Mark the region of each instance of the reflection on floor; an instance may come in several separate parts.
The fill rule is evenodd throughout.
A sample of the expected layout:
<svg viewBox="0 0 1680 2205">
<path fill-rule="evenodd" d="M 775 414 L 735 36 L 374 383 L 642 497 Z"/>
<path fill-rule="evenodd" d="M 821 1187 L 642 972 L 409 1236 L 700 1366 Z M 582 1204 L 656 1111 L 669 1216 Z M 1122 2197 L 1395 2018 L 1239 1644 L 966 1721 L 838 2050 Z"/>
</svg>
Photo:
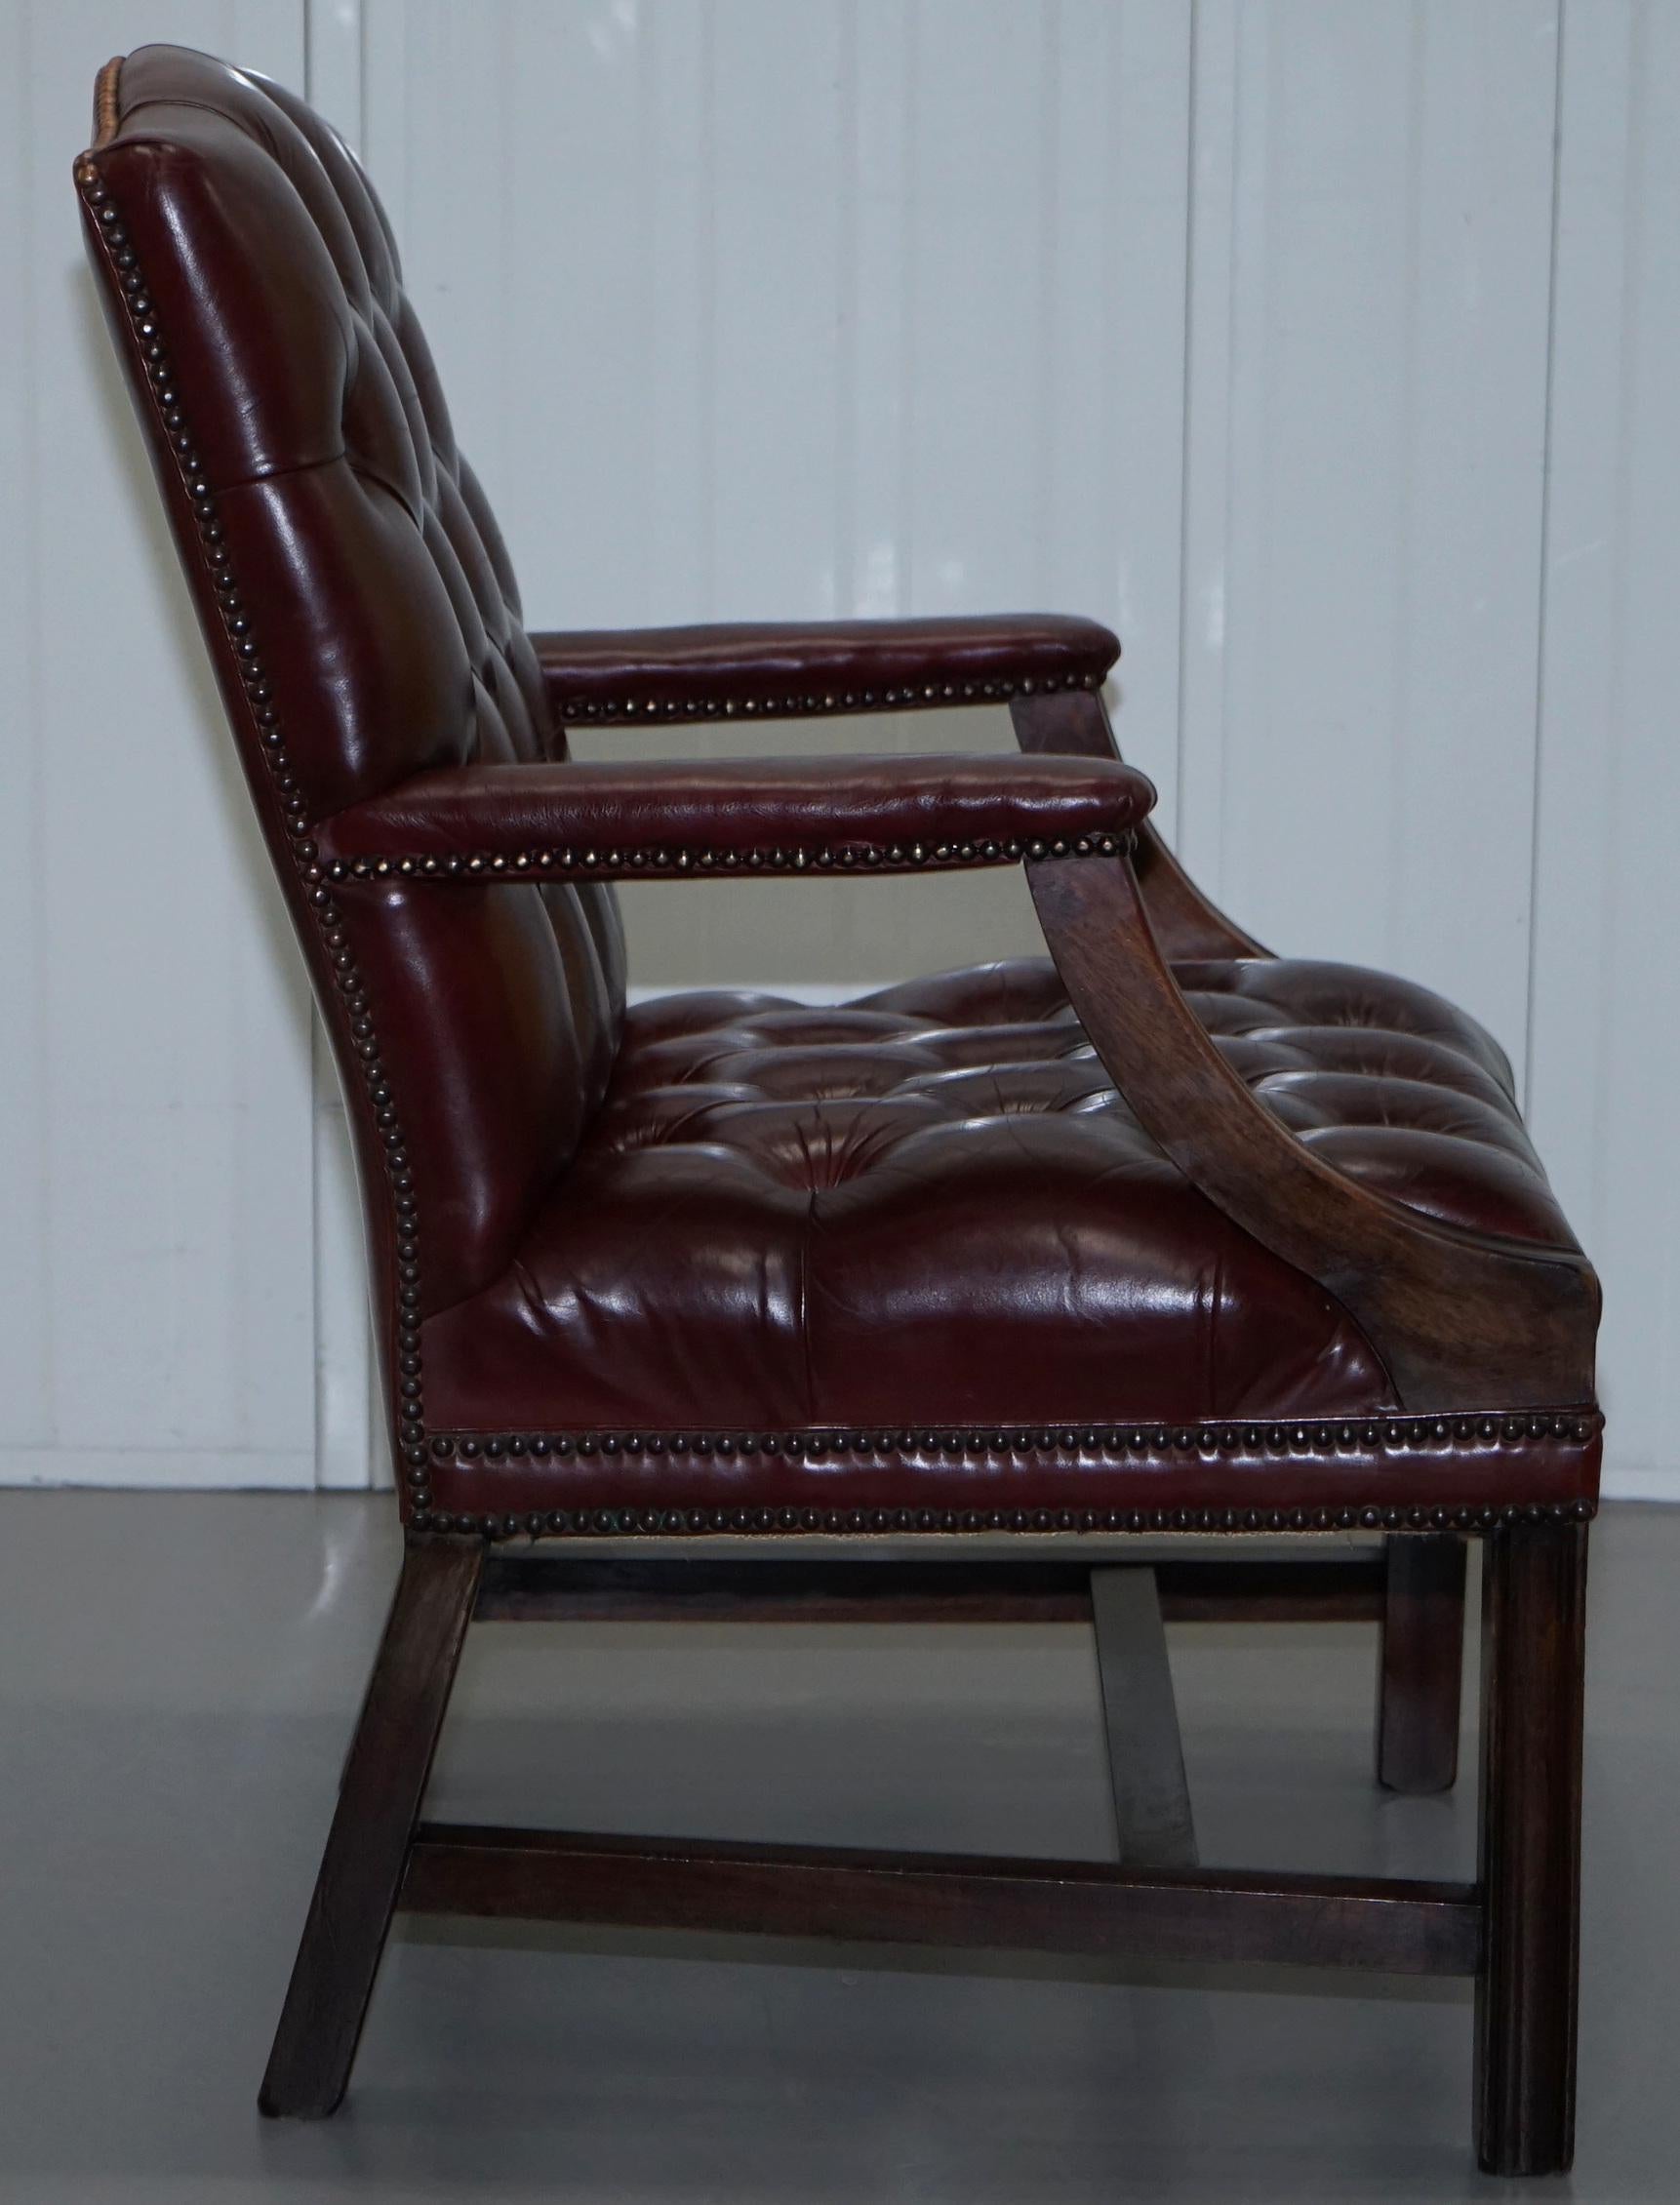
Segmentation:
<svg viewBox="0 0 1680 2205">
<path fill-rule="evenodd" d="M 789 1945 L 414 1924 L 390 1947 L 345 2109 L 318 2128 L 261 2124 L 254 2102 L 356 1704 L 396 1565 L 389 1503 L 348 1499 L 8 1493 L 0 1501 L 0 2193 L 9 2205 L 133 2200 L 660 2199 L 669 2205 L 920 2200 L 1403 2200 L 1472 2196 L 1467 1987 L 1412 1984 L 1354 1999 L 1320 1978 L 1213 1979 L 969 1956 L 849 1951 L 808 1968 Z M 433 1795 L 438 1814 L 598 1827 L 1102 1857 L 1110 1835 L 1094 1661 L 1086 1634 L 1071 1627 L 484 1626 L 470 1639 Z M 1600 1520 L 1593 1563 L 1579 2200 L 1672 2199 L 1680 2190 L 1680 2104 L 1671 2056 L 1680 2018 L 1680 1906 L 1672 1833 L 1680 1824 L 1680 1512 L 1615 1507 Z M 1420 1874 L 1472 1873 L 1473 1772 L 1450 1801 L 1385 1798 L 1369 1778 L 1376 1634 L 1368 1627 L 1174 1626 L 1175 1672 L 1204 1862 Z"/>
</svg>

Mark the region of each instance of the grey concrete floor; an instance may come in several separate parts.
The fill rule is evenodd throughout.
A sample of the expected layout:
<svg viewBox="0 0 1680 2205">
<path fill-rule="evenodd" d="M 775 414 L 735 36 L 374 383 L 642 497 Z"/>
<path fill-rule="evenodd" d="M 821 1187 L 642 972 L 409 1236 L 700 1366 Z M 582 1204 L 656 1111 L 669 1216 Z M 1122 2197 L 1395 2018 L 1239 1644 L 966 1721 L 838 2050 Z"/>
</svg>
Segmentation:
<svg viewBox="0 0 1680 2205">
<path fill-rule="evenodd" d="M 1673 1833 L 1680 1824 L 1680 1510 L 1608 1509 L 1594 1537 L 1579 2159 L 1573 2184 L 1499 2185 L 1476 2176 L 1469 2150 L 1467 1989 L 1388 1984 L 1360 1998 L 1308 1975 L 1256 1981 L 853 1949 L 808 1967 L 788 1944 L 416 1924 L 392 1938 L 346 2106 L 325 2126 L 265 2125 L 254 2101 L 398 1550 L 388 1501 L 12 1492 L 0 1500 L 0 2190 L 6 2205 L 112 2201 L 660 2199 L 674 2204 L 890 2200 L 1439 2199 L 1514 2191 L 1604 2201 L 1680 2197 L 1680 1910 Z M 485 1626 L 471 1635 L 433 1791 L 435 1813 L 595 1827 L 1103 1856 L 1109 1835 L 1095 1667 L 1086 1633 L 1057 1627 Z M 1450 1801 L 1385 1798 L 1369 1779 L 1374 1631 L 1220 1625 L 1170 1633 L 1205 1861 L 1460 1876 L 1472 1871 L 1473 1778 Z"/>
</svg>

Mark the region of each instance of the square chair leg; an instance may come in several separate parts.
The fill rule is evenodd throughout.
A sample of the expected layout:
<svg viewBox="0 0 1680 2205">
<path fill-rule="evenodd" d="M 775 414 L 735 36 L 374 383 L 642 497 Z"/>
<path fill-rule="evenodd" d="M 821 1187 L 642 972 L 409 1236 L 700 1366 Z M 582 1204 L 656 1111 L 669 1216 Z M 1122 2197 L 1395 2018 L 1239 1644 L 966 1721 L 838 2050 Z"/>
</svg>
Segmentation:
<svg viewBox="0 0 1680 2205">
<path fill-rule="evenodd" d="M 1156 1576 L 1150 1567 L 1123 1566 L 1093 1569 L 1090 1584 L 1100 1682 L 1103 1704 L 1120 1862 L 1132 1867 L 1195 1868 L 1198 1855 Z"/>
<path fill-rule="evenodd" d="M 343 2098 L 482 1573 L 482 1545 L 411 1540 L 343 1775 L 334 1819 L 259 2101 L 264 2115 L 318 2118 L 331 2114 Z"/>
<path fill-rule="evenodd" d="M 1577 2017 L 1586 1530 L 1582 1524 L 1520 1523 L 1487 1538 L 1484 1563 L 1480 1883 L 1485 1910 L 1483 1951 L 1476 1991 L 1475 2116 L 1479 2164 L 1488 2173 L 1510 2176 L 1568 2171 L 1573 2159 Z"/>
<path fill-rule="evenodd" d="M 1384 1787 L 1403 1793 L 1436 1793 L 1453 1788 L 1458 1769 L 1464 1628 L 1465 1541 L 1456 1534 L 1403 1535 L 1390 1536 L 1385 1544 L 1377 1753 L 1378 1776 Z"/>
</svg>

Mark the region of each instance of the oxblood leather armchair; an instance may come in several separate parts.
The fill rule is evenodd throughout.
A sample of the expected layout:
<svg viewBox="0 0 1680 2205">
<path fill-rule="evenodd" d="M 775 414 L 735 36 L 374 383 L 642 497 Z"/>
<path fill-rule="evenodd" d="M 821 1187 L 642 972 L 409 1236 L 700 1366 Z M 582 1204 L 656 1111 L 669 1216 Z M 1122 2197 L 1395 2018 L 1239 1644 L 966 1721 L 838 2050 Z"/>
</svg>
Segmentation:
<svg viewBox="0 0 1680 2205">
<path fill-rule="evenodd" d="M 1476 2117 L 1482 2164 L 1506 2173 L 1565 2167 L 1571 2156 L 1584 1554 L 1601 1445 L 1591 1374 L 1598 1293 L 1521 1125 L 1504 1055 L 1476 1023 L 1421 987 L 1343 966 L 1272 959 L 1202 900 L 1152 833 L 1149 783 L 1116 757 L 1100 689 L 1119 646 L 1092 621 L 1038 618 L 528 635 L 497 528 L 454 436 L 378 201 L 336 135 L 288 92 L 197 54 L 152 46 L 100 73 L 95 144 L 75 166 L 91 251 L 257 806 L 338 1056 L 354 1130 L 406 1539 L 404 1570 L 351 1757 L 261 2102 L 271 2113 L 327 2113 L 340 2099 L 393 1906 L 1469 1973 L 1478 1979 Z M 1109 1688 L 1120 1865 L 829 1852 L 424 1825 L 417 1819 L 462 1636 L 472 1615 L 647 1611 L 728 1594 L 741 1614 L 1082 1614 L 1089 1583 Z M 1172 1721 L 1161 1613 L 1368 1614 L 1383 1623 L 1379 1773 L 1403 1789 L 1454 1781 L 1465 1534 L 1485 1549 L 1484 1833 L 1473 1886 L 1201 1870 Z M 829 1012 L 764 997 L 689 993 L 626 1011 L 618 878 L 931 869 L 1024 862 L 1051 957 L 912 982 Z M 682 763 L 689 723 L 946 705 L 1007 701 L 1023 756 Z M 677 760 L 657 765 L 570 763 L 567 726 L 669 726 Z M 1197 1557 L 1150 1567 L 1150 1533 L 1211 1534 Z M 1252 1534 L 1310 1535 L 1280 1559 Z"/>
</svg>

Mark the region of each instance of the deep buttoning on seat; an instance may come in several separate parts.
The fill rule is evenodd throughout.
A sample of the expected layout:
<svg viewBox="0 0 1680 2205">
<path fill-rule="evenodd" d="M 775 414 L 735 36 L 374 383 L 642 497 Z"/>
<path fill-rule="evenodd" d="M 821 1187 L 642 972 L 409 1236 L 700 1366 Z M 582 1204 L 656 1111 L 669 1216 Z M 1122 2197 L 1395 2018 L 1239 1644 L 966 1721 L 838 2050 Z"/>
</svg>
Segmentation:
<svg viewBox="0 0 1680 2205">
<path fill-rule="evenodd" d="M 1184 1181 L 1114 1093 L 1046 959 L 934 976 L 828 1009 L 764 995 L 707 992 L 664 996 L 632 1009 L 606 1102 L 505 1274 L 423 1327 L 428 1392 L 443 1438 L 426 1472 L 436 1503 L 485 1509 L 539 1492 L 599 1507 L 670 1501 L 674 1457 L 683 1459 L 682 1498 L 793 1492 L 804 1505 L 857 1507 L 904 1496 L 902 1467 L 874 1477 L 854 1457 L 901 1457 L 917 1432 L 927 1504 L 1007 1505 L 1008 1475 L 960 1474 L 948 1457 L 1013 1454 L 1023 1426 L 1055 1452 L 1086 1453 L 1085 1426 L 1365 1420 L 1395 1401 L 1382 1365 L 1334 1300 L 1233 1225 Z M 1574 1245 L 1517 1113 L 1504 1054 L 1479 1024 L 1425 988 L 1347 966 L 1258 958 L 1181 965 L 1178 977 L 1227 1060 L 1279 1117 L 1343 1170 L 1448 1224 L 1563 1248 Z M 861 1436 L 796 1477 L 777 1434 Z M 1061 1498 L 1076 1508 L 1107 1496 L 1114 1482 L 1074 1460 Z M 1368 1475 L 1362 1421 L 1347 1430 L 1347 1474 Z M 1228 1503 L 1232 1430 L 1210 1491 Z M 1500 1425 L 1485 1436 L 1501 1449 L 1536 1436 Z M 1198 1481 L 1180 1460 L 1172 1470 L 1177 1503 Z M 1449 1486 L 1455 1503 L 1476 1498 L 1460 1469 Z M 1411 1454 L 1435 1432 L 1396 1427 Z M 1262 1468 L 1276 1436 L 1268 1427 L 1252 1444 Z"/>
</svg>

